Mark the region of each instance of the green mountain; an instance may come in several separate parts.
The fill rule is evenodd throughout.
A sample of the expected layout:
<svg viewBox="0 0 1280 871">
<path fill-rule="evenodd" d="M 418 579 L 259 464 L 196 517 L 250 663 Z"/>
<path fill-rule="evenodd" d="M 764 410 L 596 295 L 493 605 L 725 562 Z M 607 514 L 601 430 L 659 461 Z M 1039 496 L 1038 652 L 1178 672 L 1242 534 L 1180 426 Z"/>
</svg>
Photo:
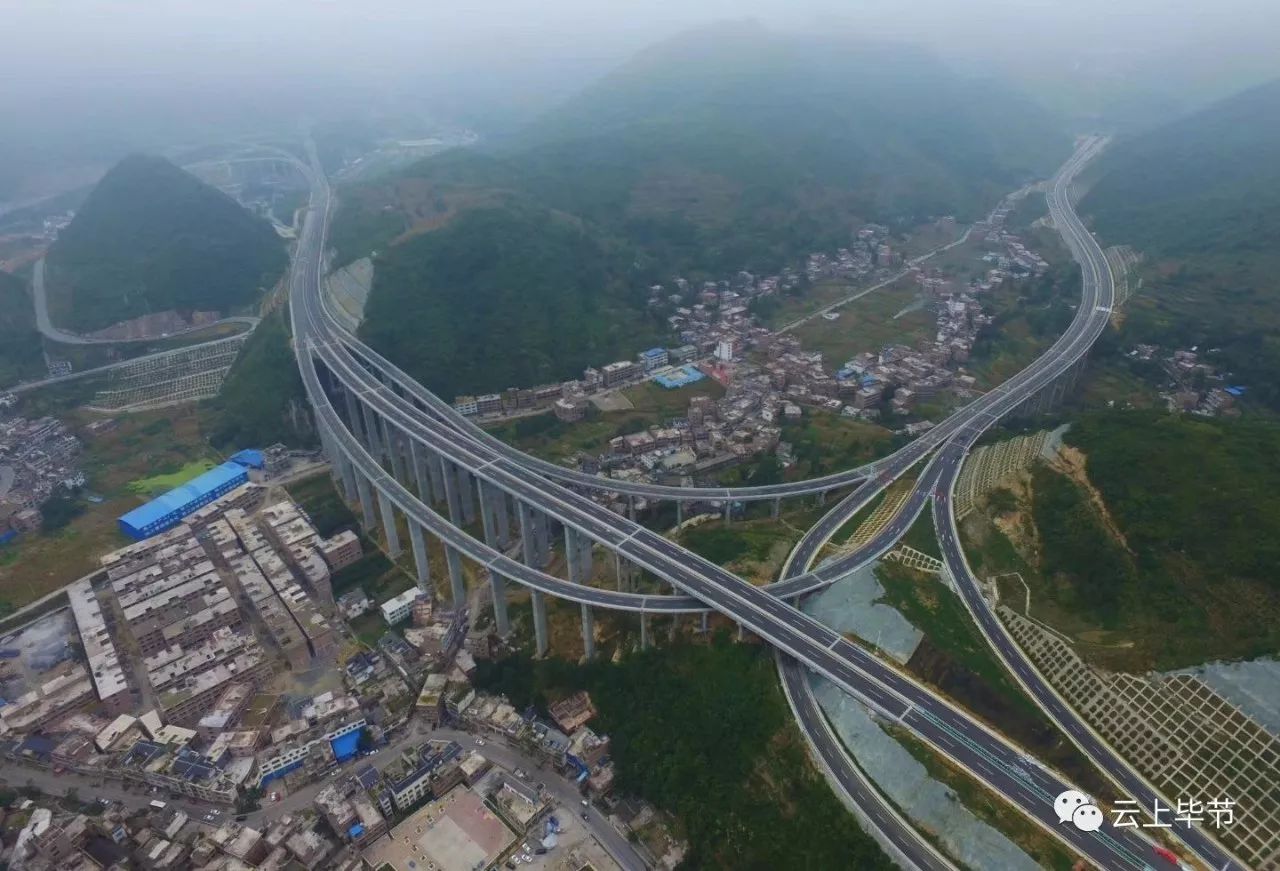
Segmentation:
<svg viewBox="0 0 1280 871">
<path fill-rule="evenodd" d="M 32 303 L 22 280 L 8 273 L 0 271 L 0 390 L 17 382 L 39 376 L 45 371 L 41 338 L 35 327 Z"/>
<path fill-rule="evenodd" d="M 621 251 L 573 218 L 528 205 L 468 210 L 437 231 L 412 238 L 379 260 L 375 289 L 369 300 L 361 333 L 373 346 L 391 350 L 398 364 L 446 397 L 465 391 L 494 391 L 565 377 L 598 362 L 631 355 L 657 332 L 657 324 L 638 322 L 633 308 L 627 307 L 623 276 L 628 262 Z"/>
<path fill-rule="evenodd" d="M 396 283 L 425 273 L 420 254 L 450 260 L 450 251 L 418 243 L 475 210 L 516 209 L 518 222 L 539 209 L 577 220 L 603 250 L 623 249 L 628 266 L 611 286 L 594 287 L 602 308 L 639 312 L 647 295 L 637 289 L 675 275 L 722 277 L 740 270 L 769 271 L 847 242 L 852 231 L 871 219 L 905 228 L 936 215 L 978 216 L 1018 183 L 1047 173 L 1067 152 L 1069 143 L 1050 118 L 1029 102 L 992 85 L 962 80 L 931 57 L 909 48 L 775 34 L 755 25 L 732 25 L 697 31 L 654 47 L 532 124 L 518 136 L 488 151 L 460 150 L 429 159 L 392 176 L 345 189 L 333 236 L 340 263 L 379 252 L 366 330 L 371 337 L 409 329 L 380 319 L 403 318 L 405 308 L 377 303 L 383 293 L 401 300 L 429 286 L 396 287 Z M 540 251 L 531 261 L 509 260 L 501 267 L 520 282 L 532 307 L 568 312 L 572 297 L 553 276 L 561 267 L 544 255 L 560 243 L 502 250 L 504 258 Z M 438 311 L 440 331 L 477 318 L 491 329 L 489 347 L 520 347 L 523 324 L 511 321 L 511 333 L 490 314 L 467 312 L 468 296 Z M 565 335 L 536 372 L 564 378 L 594 349 Z M 509 384 L 475 379 L 464 370 L 450 380 L 477 390 Z M 417 352 L 387 344 L 390 356 Z M 537 236 L 545 231 L 536 220 L 528 229 Z"/>
<path fill-rule="evenodd" d="M 227 311 L 253 302 L 262 287 L 273 285 L 288 261 L 283 246 L 268 224 L 248 213 L 232 199 L 162 158 L 138 155 L 125 158 L 102 178 L 68 227 L 61 234 L 46 256 L 51 313 L 56 323 L 85 332 L 152 312 L 203 310 Z"/>
<path fill-rule="evenodd" d="M 1148 255 L 1143 294 L 1132 301 L 1125 330 L 1136 340 L 1178 345 L 1219 346 L 1237 382 L 1251 386 L 1251 396 L 1280 408 L 1280 301 L 1274 278 L 1280 268 L 1280 161 L 1280 80 L 1239 94 L 1132 140 L 1117 143 L 1099 162 L 1097 181 L 1081 204 L 1106 242 L 1130 244 Z"/>
<path fill-rule="evenodd" d="M 292 446 L 311 447 L 316 441 L 304 388 L 291 348 L 285 310 L 278 309 L 266 315 L 245 344 L 225 380 L 217 397 L 203 404 L 202 428 L 208 435 L 209 442 L 219 449 L 228 451 L 248 447 L 259 447 L 279 442 Z"/>
</svg>

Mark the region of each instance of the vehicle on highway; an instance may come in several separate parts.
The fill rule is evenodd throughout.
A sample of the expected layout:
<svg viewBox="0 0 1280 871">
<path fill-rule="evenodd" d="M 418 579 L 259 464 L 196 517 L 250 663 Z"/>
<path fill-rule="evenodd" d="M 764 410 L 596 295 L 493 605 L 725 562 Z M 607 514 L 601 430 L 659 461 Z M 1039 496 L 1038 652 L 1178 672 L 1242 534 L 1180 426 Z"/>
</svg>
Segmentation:
<svg viewBox="0 0 1280 871">
<path fill-rule="evenodd" d="M 167 803 L 163 801 L 159 800 L 153 800 L 149 802 L 149 806 L 153 809 L 160 810 L 164 809 L 167 805 Z"/>
<path fill-rule="evenodd" d="M 1177 854 L 1170 850 L 1161 846 L 1157 845 L 1152 848 L 1157 855 L 1176 866 L 1180 864 L 1180 860 Z"/>
</svg>

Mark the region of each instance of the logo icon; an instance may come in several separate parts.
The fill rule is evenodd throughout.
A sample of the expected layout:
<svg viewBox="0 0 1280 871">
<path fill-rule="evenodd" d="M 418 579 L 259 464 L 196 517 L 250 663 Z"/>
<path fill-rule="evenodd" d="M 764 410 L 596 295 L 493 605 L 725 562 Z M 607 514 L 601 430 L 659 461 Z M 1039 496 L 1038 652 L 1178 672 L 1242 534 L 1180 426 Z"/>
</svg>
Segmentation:
<svg viewBox="0 0 1280 871">
<path fill-rule="evenodd" d="M 1059 823 L 1071 822 L 1079 831 L 1090 832 L 1097 831 L 1102 825 L 1104 818 L 1102 812 L 1087 795 L 1076 790 L 1067 790 L 1058 795 L 1053 804 Z"/>
</svg>

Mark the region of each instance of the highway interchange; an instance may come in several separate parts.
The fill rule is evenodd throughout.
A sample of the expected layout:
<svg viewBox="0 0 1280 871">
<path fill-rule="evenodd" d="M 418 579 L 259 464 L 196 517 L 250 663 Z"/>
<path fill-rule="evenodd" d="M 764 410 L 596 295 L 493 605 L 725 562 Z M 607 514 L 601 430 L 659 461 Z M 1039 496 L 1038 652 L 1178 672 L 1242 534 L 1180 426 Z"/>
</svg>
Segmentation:
<svg viewBox="0 0 1280 871">
<path fill-rule="evenodd" d="M 1086 833 L 1057 824 L 1051 799 L 1070 784 L 945 699 L 778 598 L 776 590 L 758 589 L 649 530 L 550 480 L 544 467 L 458 421 L 452 409 L 396 371 L 326 317 L 320 295 L 323 244 L 332 205 L 327 183 L 315 172 L 311 207 L 299 241 L 291 289 L 291 311 L 298 362 L 334 464 L 361 476 L 410 520 L 499 576 L 588 606 L 647 612 L 680 613 L 714 608 L 886 716 L 900 722 L 1101 868 L 1139 868 L 1160 863 L 1149 842 L 1125 829 Z M 969 447 L 993 423 L 1080 361 L 1110 317 L 1111 278 L 1097 246 L 1072 212 L 1064 191 L 1099 145 L 1093 141 L 1078 151 L 1058 175 L 1049 201 L 1053 214 L 1084 270 L 1083 297 L 1072 326 L 1048 352 L 1008 382 L 953 415 L 927 435 L 869 469 L 843 473 L 794 490 L 747 493 L 717 489 L 725 498 L 772 498 L 863 482 L 807 535 L 788 567 L 787 581 L 822 586 L 894 543 L 930 498 L 941 515 L 942 545 L 950 567 L 968 603 L 991 640 L 1036 700 L 1132 798 L 1148 795 L 1139 779 L 1047 689 L 1010 640 L 1001 648 L 1001 634 L 959 552 L 947 496 Z M 324 378 L 355 394 L 389 431 L 521 501 L 671 583 L 684 596 L 645 596 L 575 585 L 518 562 L 455 527 L 375 459 L 379 435 L 365 432 L 368 449 L 343 421 L 326 394 Z M 836 568 L 805 572 L 820 546 L 863 504 L 933 451 L 904 509 L 880 536 Z M 1208 838 L 1177 834 L 1214 868 L 1239 867 Z M 887 806 L 874 795 L 862 795 L 868 816 L 884 818 Z M 943 867 L 922 848 L 911 858 L 922 867 Z M 838 770 L 843 751 L 820 752 L 825 764 Z M 591 488 L 616 490 L 614 483 L 593 479 Z M 899 833 L 907 847 L 920 844 L 915 834 Z M 682 499 L 701 498 L 696 490 L 678 489 Z M 796 682 L 788 675 L 788 692 L 795 698 Z M 815 724 L 800 719 L 812 739 Z"/>
</svg>

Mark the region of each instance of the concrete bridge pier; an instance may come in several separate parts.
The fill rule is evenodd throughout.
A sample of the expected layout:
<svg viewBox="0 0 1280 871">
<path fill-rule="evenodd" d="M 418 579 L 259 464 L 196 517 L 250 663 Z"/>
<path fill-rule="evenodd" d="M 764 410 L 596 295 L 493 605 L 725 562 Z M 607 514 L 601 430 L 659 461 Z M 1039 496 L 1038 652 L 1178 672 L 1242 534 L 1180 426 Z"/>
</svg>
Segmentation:
<svg viewBox="0 0 1280 871">
<path fill-rule="evenodd" d="M 510 625 L 506 594 L 506 578 L 492 567 L 488 569 L 493 603 L 494 620 L 497 632 L 500 636 L 505 637 L 510 634 Z"/>
<path fill-rule="evenodd" d="M 676 526 L 679 527 L 683 522 L 683 503 L 680 499 L 675 501 L 676 513 Z"/>
<path fill-rule="evenodd" d="M 593 575 L 593 542 L 589 537 L 582 535 L 578 535 L 578 543 L 579 571 L 582 578 L 582 583 L 589 584 Z"/>
<path fill-rule="evenodd" d="M 386 453 L 384 449 L 382 438 L 377 419 L 369 405 L 361 403 L 365 426 L 366 443 L 370 453 L 376 457 L 381 464 L 386 458 Z"/>
<path fill-rule="evenodd" d="M 430 576 L 425 537 L 422 527 L 410 519 L 409 530 L 418 586 L 422 592 L 434 600 L 434 589 L 430 581 Z"/>
<path fill-rule="evenodd" d="M 539 657 L 545 656 L 549 647 L 545 593 L 538 590 L 531 590 L 531 599 L 535 636 L 535 655 Z"/>
<path fill-rule="evenodd" d="M 565 556 L 568 572 L 568 578 L 571 583 L 582 584 L 581 561 L 579 554 L 579 535 L 575 529 L 566 525 L 564 529 L 564 542 Z"/>
<path fill-rule="evenodd" d="M 451 464 L 443 460 L 443 458 L 438 458 L 442 465 L 442 471 L 443 485 L 447 503 L 449 518 L 452 524 L 460 528 L 465 525 L 463 518 L 463 512 L 459 490 L 458 479 Z"/>
<path fill-rule="evenodd" d="M 537 564 L 539 568 L 545 568 L 550 561 L 551 556 L 550 539 L 550 518 L 542 512 L 532 509 L 533 527 L 536 546 Z"/>
<path fill-rule="evenodd" d="M 404 447 L 403 438 L 399 432 L 393 428 L 388 426 L 387 431 L 388 444 L 393 476 L 401 485 L 410 486 L 411 483 L 407 474 L 405 459 L 403 451 Z"/>
<path fill-rule="evenodd" d="M 376 525 L 377 521 L 374 509 L 374 504 L 370 482 L 363 474 L 359 474 L 356 478 L 358 496 L 362 511 L 362 524 L 366 532 L 372 532 Z"/>
<path fill-rule="evenodd" d="M 489 488 L 482 479 L 476 477 L 475 481 L 477 489 L 478 502 L 485 543 L 492 547 L 497 546 L 497 537 L 496 522 L 493 509 L 493 501 L 490 497 Z"/>
<path fill-rule="evenodd" d="M 771 510 L 771 515 L 772 519 L 777 520 L 779 516 L 781 500 L 780 498 L 775 498 L 772 503 Z"/>
<path fill-rule="evenodd" d="M 431 485 L 431 481 L 428 469 L 428 462 L 424 454 L 425 448 L 416 440 L 410 439 L 409 444 L 410 461 L 413 471 L 419 498 L 425 505 L 431 505 L 436 499 Z"/>
<path fill-rule="evenodd" d="M 358 404 L 355 396 L 349 388 L 343 386 L 341 390 L 344 400 L 348 425 L 351 431 L 359 441 L 367 443 L 364 433 Z"/>
<path fill-rule="evenodd" d="M 466 594 L 465 577 L 463 573 L 460 553 L 455 549 L 445 544 L 445 550 L 450 579 L 452 603 L 455 609 L 466 606 Z"/>
<path fill-rule="evenodd" d="M 345 498 L 349 501 L 355 501 L 357 497 L 356 475 L 350 462 L 341 452 L 335 449 L 335 461 L 339 468 Z"/>
<path fill-rule="evenodd" d="M 476 519 L 476 507 L 475 490 L 471 482 L 473 477 L 469 471 L 461 466 L 454 466 L 458 481 L 458 492 L 462 508 L 463 524 L 472 525 Z"/>
<path fill-rule="evenodd" d="M 391 500 L 379 490 L 378 499 L 388 556 L 393 560 L 399 557 L 402 551 L 399 539 L 397 524 L 393 506 Z"/>
<path fill-rule="evenodd" d="M 709 612 L 703 611 L 700 616 L 700 628 L 699 630 L 702 634 L 706 634 L 709 630 Z"/>
<path fill-rule="evenodd" d="M 650 627 L 650 615 L 646 612 L 641 612 L 640 616 L 641 626 L 641 650 L 647 649 L 651 646 Z"/>
<path fill-rule="evenodd" d="M 490 496 L 497 527 L 497 538 L 498 546 L 505 549 L 511 544 L 510 513 L 508 497 L 503 491 L 497 488 L 490 488 Z"/>
<path fill-rule="evenodd" d="M 433 503 L 447 498 L 447 489 L 444 482 L 445 477 L 442 457 L 435 453 L 429 451 L 425 458 L 427 466 Z"/>
<path fill-rule="evenodd" d="M 594 659 L 595 655 L 594 622 L 591 607 L 585 603 L 581 603 L 582 627 L 582 633 L 585 659 L 589 660 Z"/>
<path fill-rule="evenodd" d="M 531 567 L 537 567 L 537 545 L 535 537 L 533 511 L 527 504 L 522 501 L 517 500 L 521 539 L 522 555 L 524 563 Z"/>
</svg>

